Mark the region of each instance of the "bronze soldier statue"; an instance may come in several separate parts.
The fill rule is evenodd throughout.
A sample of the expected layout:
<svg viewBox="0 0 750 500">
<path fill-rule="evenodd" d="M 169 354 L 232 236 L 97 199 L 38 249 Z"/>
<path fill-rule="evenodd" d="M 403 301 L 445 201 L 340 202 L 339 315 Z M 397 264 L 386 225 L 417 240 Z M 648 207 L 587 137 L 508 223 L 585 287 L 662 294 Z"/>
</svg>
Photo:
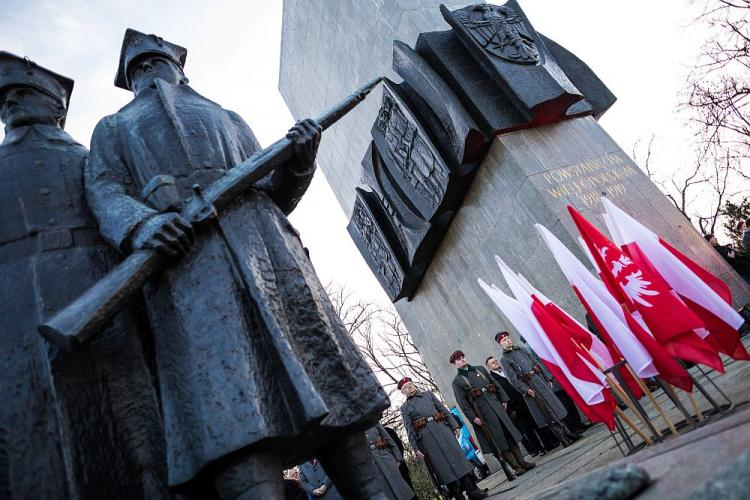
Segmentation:
<svg viewBox="0 0 750 500">
<path fill-rule="evenodd" d="M 156 393 L 143 352 L 142 335 L 148 334 L 132 307 L 118 316 L 98 339 L 76 353 L 67 353 L 47 344 L 35 331 L 35 324 L 85 290 L 120 260 L 119 255 L 99 236 L 95 219 L 86 204 L 83 175 L 87 151 L 63 130 L 74 81 L 10 53 L 0 51 L 0 115 L 6 134 L 0 149 L 0 303 L 2 330 L 0 337 L 0 456 L 0 478 L 0 498 L 73 498 L 86 499 L 115 498 L 163 498 L 167 496 L 164 438 Z"/>
<path fill-rule="evenodd" d="M 526 461 L 518 445 L 522 437 L 508 415 L 505 408 L 509 398 L 502 389 L 491 382 L 492 378 L 484 367 L 467 364 L 463 351 L 457 350 L 450 357 L 450 362 L 458 369 L 452 385 L 456 400 L 462 411 L 471 422 L 483 451 L 489 450 L 502 465 L 506 462 L 514 469 L 515 475 L 520 475 L 535 467 L 535 463 Z M 503 468 L 509 480 L 513 479 L 512 474 Z"/>
<path fill-rule="evenodd" d="M 134 93 L 134 99 L 116 113 L 101 120 L 94 131 L 86 174 L 88 196 L 104 237 L 125 254 L 147 248 L 170 256 L 186 255 L 149 283 L 144 291 L 154 338 L 166 436 L 169 483 L 175 489 L 195 481 L 212 483 L 222 498 L 277 498 L 282 496 L 281 469 L 317 456 L 343 496 L 350 498 L 382 498 L 362 432 L 377 422 L 389 400 L 351 340 L 328 300 L 296 232 L 287 219 L 311 181 L 321 128 L 314 120 L 301 121 L 287 135 L 294 143 L 295 156 L 226 206 L 216 219 L 196 231 L 177 213 L 196 185 L 206 186 L 261 149 L 249 127 L 238 115 L 201 96 L 189 86 L 183 71 L 187 50 L 158 37 L 128 29 L 125 33 L 115 85 Z"/>
<path fill-rule="evenodd" d="M 418 390 L 409 377 L 403 377 L 397 386 L 407 398 L 400 408 L 401 414 L 410 445 L 417 455 L 424 460 L 440 484 L 447 486 L 450 494 L 456 498 L 462 498 L 465 490 L 470 500 L 487 497 L 486 490 L 479 489 L 475 483 L 472 464 L 467 459 L 457 440 L 460 430 L 460 426 L 445 405 L 431 392 Z"/>
</svg>

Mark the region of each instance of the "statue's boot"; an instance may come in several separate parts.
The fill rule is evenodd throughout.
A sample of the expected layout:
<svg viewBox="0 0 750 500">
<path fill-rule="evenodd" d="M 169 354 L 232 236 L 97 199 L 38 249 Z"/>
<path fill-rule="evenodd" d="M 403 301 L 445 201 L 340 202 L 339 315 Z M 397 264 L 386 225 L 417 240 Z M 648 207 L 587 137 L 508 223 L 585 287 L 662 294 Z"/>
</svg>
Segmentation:
<svg viewBox="0 0 750 500">
<path fill-rule="evenodd" d="M 523 468 L 529 470 L 535 467 L 537 465 L 533 462 L 527 462 L 524 457 L 517 443 L 511 444 L 510 450 L 519 465 Z"/>
<path fill-rule="evenodd" d="M 257 453 L 249 453 L 232 459 L 226 463 L 217 464 L 219 469 L 213 475 L 215 488 L 221 500 L 234 500 L 275 499 L 284 497 L 284 491 L 282 473 L 282 464 L 280 456 L 276 453 L 261 452 Z"/>
<path fill-rule="evenodd" d="M 507 449 L 502 451 L 502 456 L 505 460 L 508 465 L 514 470 L 516 476 L 522 476 L 527 470 L 519 464 L 511 450 Z"/>
<path fill-rule="evenodd" d="M 335 439 L 325 444 L 319 452 L 318 458 L 327 474 L 336 486 L 342 497 L 348 500 L 388 500 L 387 496 L 382 492 L 375 467 L 363 433 L 350 431 L 336 435 Z"/>
</svg>

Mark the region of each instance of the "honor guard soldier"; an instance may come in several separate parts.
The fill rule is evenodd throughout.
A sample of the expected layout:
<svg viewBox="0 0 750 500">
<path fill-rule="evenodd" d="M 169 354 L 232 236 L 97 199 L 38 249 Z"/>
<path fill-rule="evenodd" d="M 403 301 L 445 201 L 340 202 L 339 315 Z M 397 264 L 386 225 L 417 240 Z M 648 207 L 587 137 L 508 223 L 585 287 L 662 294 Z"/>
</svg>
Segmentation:
<svg viewBox="0 0 750 500">
<path fill-rule="evenodd" d="M 462 491 L 466 492 L 470 499 L 486 498 L 486 492 L 476 487 L 472 464 L 466 458 L 456 438 L 460 432 L 460 427 L 444 404 L 431 392 L 418 390 L 409 377 L 403 377 L 397 386 L 407 398 L 400 410 L 410 445 L 419 457 L 424 459 L 432 475 L 434 475 L 439 483 L 447 486 L 451 494 L 458 498 L 462 497 Z"/>
<path fill-rule="evenodd" d="M 565 447 L 580 437 L 567 431 L 561 422 L 567 414 L 565 407 L 553 392 L 553 377 L 542 365 L 539 359 L 521 348 L 514 347 L 512 340 L 508 332 L 499 332 L 494 338 L 504 350 L 500 361 L 503 371 L 511 384 L 523 395 L 530 412 L 535 421 L 537 426 L 549 428 Z"/>
<path fill-rule="evenodd" d="M 450 362 L 458 369 L 452 385 L 456 400 L 463 412 L 472 424 L 483 452 L 489 450 L 502 464 L 503 460 L 513 468 L 516 475 L 520 475 L 533 468 L 535 464 L 525 460 L 518 445 L 523 437 L 513 424 L 505 409 L 508 397 L 502 389 L 491 382 L 492 378 L 483 366 L 475 367 L 467 363 L 463 351 L 457 350 L 450 357 Z M 506 471 L 510 480 L 513 475 Z"/>
<path fill-rule="evenodd" d="M 370 452 L 377 469 L 383 491 L 390 500 L 409 500 L 414 498 L 415 494 L 403 478 L 399 469 L 399 464 L 403 461 L 403 457 L 398 447 L 387 431 L 380 423 L 366 431 L 365 436 L 369 446 Z"/>
</svg>

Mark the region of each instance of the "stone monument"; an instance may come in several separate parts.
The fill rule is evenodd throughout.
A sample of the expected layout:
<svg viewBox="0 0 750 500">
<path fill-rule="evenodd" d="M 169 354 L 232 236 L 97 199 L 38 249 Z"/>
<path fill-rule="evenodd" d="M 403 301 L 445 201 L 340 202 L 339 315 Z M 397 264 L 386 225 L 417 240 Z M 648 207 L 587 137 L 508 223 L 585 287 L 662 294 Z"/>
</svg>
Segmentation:
<svg viewBox="0 0 750 500">
<path fill-rule="evenodd" d="M 477 277 L 503 284 L 494 259 L 495 253 L 563 308 L 583 319 L 583 310 L 533 226 L 542 223 L 586 262 L 576 240 L 577 232 L 564 207 L 570 203 L 602 226 L 600 198 L 605 195 L 729 284 L 739 304 L 749 300 L 749 289 L 596 121 L 616 100 L 588 66 L 570 51 L 536 31 L 517 1 L 499 5 L 430 1 L 405 3 L 389 0 L 364 4 L 353 0 L 285 0 L 279 88 L 295 116 L 306 116 L 311 109 L 325 106 L 338 89 L 382 73 L 388 76 L 378 107 L 373 100 L 352 113 L 321 148 L 318 162 L 345 212 L 350 216 L 349 230 L 363 257 L 392 300 L 441 389 L 447 397 L 454 371 L 445 359 L 459 346 L 470 358 L 481 359 L 496 351 L 492 335 L 500 329 L 511 329 L 476 284 Z"/>
</svg>

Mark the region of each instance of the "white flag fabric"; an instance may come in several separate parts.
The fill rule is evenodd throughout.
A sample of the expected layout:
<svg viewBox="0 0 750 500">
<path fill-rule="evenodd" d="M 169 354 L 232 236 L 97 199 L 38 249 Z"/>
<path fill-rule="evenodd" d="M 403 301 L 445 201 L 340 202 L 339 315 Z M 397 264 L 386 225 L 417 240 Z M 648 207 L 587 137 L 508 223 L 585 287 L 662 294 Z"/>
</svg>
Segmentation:
<svg viewBox="0 0 750 500">
<path fill-rule="evenodd" d="M 508 319 L 525 338 L 539 357 L 559 367 L 575 390 L 588 405 L 594 405 L 606 401 L 602 393 L 606 388 L 604 384 L 604 377 L 600 370 L 593 368 L 593 372 L 602 382 L 597 384 L 575 377 L 548 338 L 546 334 L 531 310 L 531 306 L 533 302 L 532 294 L 528 293 L 523 282 L 528 283 L 525 279 L 519 279 L 518 275 L 507 266 L 499 257 L 495 256 L 496 261 L 515 299 L 508 296 L 494 285 L 488 286 L 482 280 L 478 280 L 483 289 Z M 517 304 L 517 308 L 508 307 L 513 303 Z"/>
<path fill-rule="evenodd" d="M 709 311 L 734 329 L 738 329 L 744 322 L 742 316 L 699 277 L 666 248 L 662 244 L 658 236 L 616 206 L 606 198 L 602 198 L 609 222 L 614 230 L 612 234 L 616 244 L 620 246 L 632 243 L 636 243 L 675 292 L 689 299 Z"/>
<path fill-rule="evenodd" d="M 655 367 L 652 357 L 646 349 L 637 339 L 628 326 L 621 307 L 607 289 L 605 285 L 590 272 L 561 241 L 542 225 L 536 223 L 535 227 L 550 250 L 570 285 L 576 289 L 585 303 L 598 320 L 636 374 L 641 378 L 646 378 L 658 375 L 658 371 Z"/>
</svg>

